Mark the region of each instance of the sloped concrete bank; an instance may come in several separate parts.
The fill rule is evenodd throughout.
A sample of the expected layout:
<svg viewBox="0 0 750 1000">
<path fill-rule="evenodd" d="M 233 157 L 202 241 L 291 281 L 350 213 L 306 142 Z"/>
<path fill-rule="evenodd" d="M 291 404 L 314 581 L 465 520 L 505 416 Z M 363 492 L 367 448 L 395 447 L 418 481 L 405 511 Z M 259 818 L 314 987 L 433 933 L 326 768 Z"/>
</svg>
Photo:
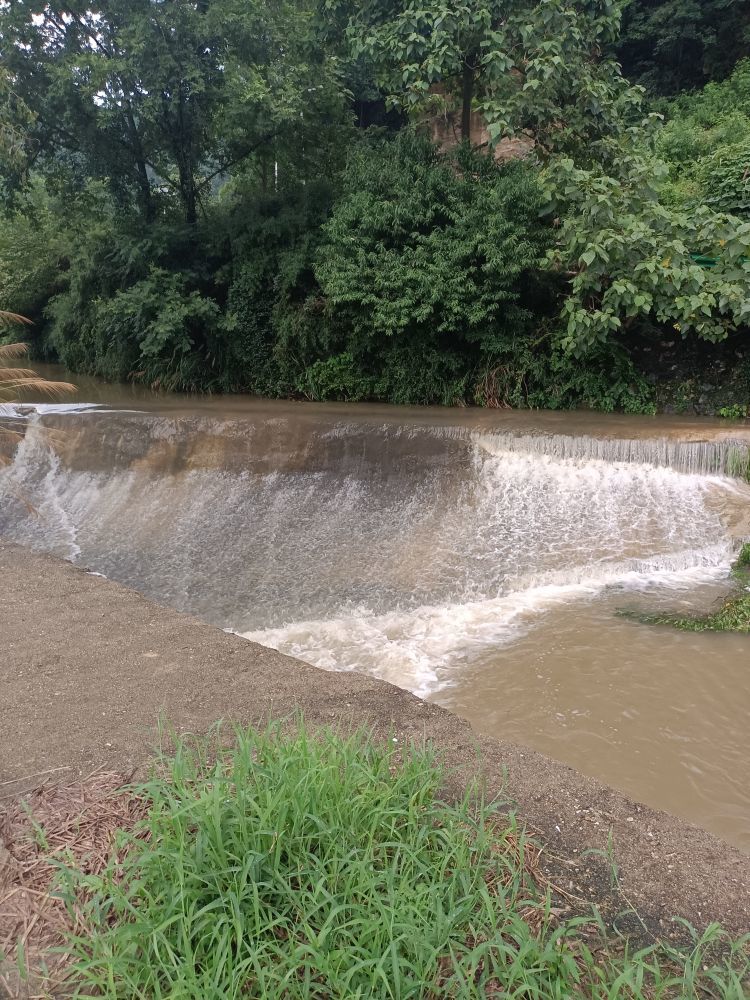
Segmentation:
<svg viewBox="0 0 750 1000">
<path fill-rule="evenodd" d="M 18 795 L 44 780 L 69 781 L 101 766 L 120 771 L 145 764 L 155 742 L 158 716 L 163 713 L 178 730 L 205 731 L 218 719 L 257 724 L 302 712 L 309 726 L 336 724 L 346 729 L 365 727 L 380 739 L 431 741 L 442 753 L 456 787 L 481 772 L 490 794 L 516 802 L 518 814 L 545 846 L 544 863 L 551 878 L 566 892 L 598 903 L 605 911 L 616 912 L 631 904 L 649 928 L 670 934 L 669 918 L 678 914 L 700 928 L 716 919 L 736 934 L 750 928 L 750 858 L 704 831 L 671 816 L 636 803 L 616 791 L 528 748 L 478 736 L 464 720 L 386 683 L 352 673 L 328 673 L 148 601 L 139 594 L 59 560 L 0 541 L 0 575 L 4 583 L 0 611 L 0 800 Z M 588 850 L 606 851 L 610 832 L 621 887 L 612 893 L 610 862 Z"/>
</svg>

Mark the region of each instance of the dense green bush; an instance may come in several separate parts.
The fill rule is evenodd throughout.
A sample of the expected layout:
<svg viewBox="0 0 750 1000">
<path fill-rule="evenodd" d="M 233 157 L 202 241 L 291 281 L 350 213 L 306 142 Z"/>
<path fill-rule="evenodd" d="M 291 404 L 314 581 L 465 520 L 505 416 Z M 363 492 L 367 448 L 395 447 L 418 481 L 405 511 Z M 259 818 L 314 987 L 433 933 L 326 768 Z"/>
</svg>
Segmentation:
<svg viewBox="0 0 750 1000">
<path fill-rule="evenodd" d="M 667 204 L 661 194 L 667 167 L 646 149 L 632 152 L 623 145 L 617 170 L 582 169 L 569 159 L 557 161 L 549 171 L 550 211 L 563 216 L 550 264 L 571 279 L 562 312 L 566 327 L 565 345 L 576 353 L 611 341 L 617 335 L 633 329 L 645 321 L 710 341 L 719 341 L 750 322 L 750 224 L 735 216 L 714 211 L 704 204 Z"/>
<path fill-rule="evenodd" d="M 667 123 L 657 136 L 657 151 L 669 166 L 672 201 L 690 205 L 706 205 L 719 211 L 733 213 L 750 220 L 750 59 L 739 64 L 730 78 L 722 83 L 711 83 L 698 93 L 686 95 L 663 107 Z"/>
<path fill-rule="evenodd" d="M 184 227 L 169 226 L 125 229 L 115 215 L 104 214 L 97 223 L 72 238 L 58 281 L 64 287 L 49 299 L 42 326 L 45 349 L 73 370 L 99 375 L 111 380 L 135 379 L 170 388 L 206 388 L 221 384 L 223 345 L 222 316 L 218 303 L 202 289 L 201 273 L 192 266 L 195 253 Z"/>
<path fill-rule="evenodd" d="M 217 238 L 228 234 L 228 277 L 226 314 L 224 320 L 228 346 L 227 379 L 231 387 L 269 396 L 294 394 L 297 379 L 305 367 L 299 356 L 307 351 L 308 313 L 316 313 L 314 301 L 305 302 L 317 287 L 313 271 L 313 256 L 320 239 L 321 226 L 327 216 L 334 197 L 334 186 L 325 177 L 304 185 L 296 185 L 272 194 L 258 194 L 239 185 L 224 194 L 220 211 L 212 222 Z"/>
<path fill-rule="evenodd" d="M 44 195 L 37 210 L 46 246 L 32 239 L 29 212 L 14 215 L 5 245 L 11 280 L 20 276 L 28 255 L 10 253 L 27 229 L 36 257 L 27 299 L 38 321 L 39 347 L 73 369 L 115 380 L 133 379 L 168 388 L 246 391 L 269 396 L 297 395 L 318 400 L 383 400 L 393 402 L 565 408 L 583 405 L 606 409 L 649 409 L 651 395 L 621 349 L 599 350 L 582 361 L 561 349 L 553 321 L 561 286 L 542 272 L 542 258 L 552 230 L 539 216 L 542 194 L 533 168 L 517 163 L 501 167 L 464 149 L 444 156 L 423 137 L 408 132 L 393 140 L 367 139 L 353 148 L 346 169 L 335 185 L 325 178 L 263 194 L 238 180 L 226 187 L 199 228 L 168 219 L 147 226 L 123 216 L 101 186 L 89 184 L 68 214 Z"/>
<path fill-rule="evenodd" d="M 621 345 L 609 343 L 604 347 L 594 347 L 578 357 L 565 350 L 557 338 L 547 336 L 521 338 L 509 344 L 504 352 L 482 371 L 476 384 L 474 401 L 480 405 L 501 406 L 516 408 L 540 408 L 558 410 L 584 407 L 607 412 L 649 413 L 655 410 L 653 389 L 635 367 L 628 354 Z"/>
<path fill-rule="evenodd" d="M 630 359 L 644 335 L 714 341 L 745 335 L 750 311 L 750 61 L 740 62 L 725 80 L 657 106 L 667 119 L 663 129 L 614 60 L 620 9 L 608 0 L 572 6 L 564 0 L 528 0 L 509 12 L 501 0 L 473 0 L 456 10 L 440 0 L 363 7 L 346 1 L 237 5 L 223 2 L 193 9 L 98 5 L 58 24 L 53 7 L 32 17 L 24 5 L 0 6 L 0 26 L 11 58 L 0 79 L 0 306 L 30 315 L 36 350 L 81 372 L 174 388 L 345 400 L 649 410 L 660 397 Z M 665 28 L 657 49 L 671 80 L 701 82 L 710 64 L 726 77 L 745 43 L 722 57 L 719 0 L 700 10 L 681 0 L 635 1 L 630 9 L 625 47 L 633 72 L 655 71 L 649 24 Z M 484 116 L 486 146 L 440 149 L 427 140 L 426 116 L 447 135 L 478 111 Z M 678 24 L 687 25 L 707 62 L 688 74 Z M 495 163 L 492 147 L 510 137 L 528 154 L 523 162 Z M 168 59 L 162 49 L 169 26 L 177 27 Z M 362 127 L 373 119 L 390 122 L 388 131 Z M 103 44 L 92 47 L 87 39 L 94 29 Z"/>
<path fill-rule="evenodd" d="M 508 335 L 527 329 L 533 316 L 523 296 L 523 281 L 539 266 L 547 238 L 538 220 L 542 194 L 532 169 L 517 163 L 498 168 L 487 158 L 460 150 L 455 158 L 441 156 L 429 141 L 407 134 L 392 142 L 354 152 L 345 176 L 345 192 L 325 227 L 315 273 L 328 304 L 332 327 L 345 333 L 355 350 L 364 351 L 389 338 L 425 340 L 426 344 L 476 345 L 484 352 L 495 349 Z"/>
<path fill-rule="evenodd" d="M 308 362 L 297 383 L 300 390 L 316 398 L 380 398 L 395 402 L 450 403 L 470 398 L 474 372 L 532 327 L 534 311 L 545 304 L 543 292 L 533 301 L 548 233 L 538 218 L 542 195 L 532 169 L 516 163 L 499 169 L 490 160 L 462 149 L 454 156 L 441 155 L 427 139 L 406 132 L 393 141 L 367 143 L 353 151 L 342 181 L 342 194 L 335 203 L 314 256 L 316 286 L 298 306 L 296 325 L 287 314 L 283 348 Z"/>
</svg>

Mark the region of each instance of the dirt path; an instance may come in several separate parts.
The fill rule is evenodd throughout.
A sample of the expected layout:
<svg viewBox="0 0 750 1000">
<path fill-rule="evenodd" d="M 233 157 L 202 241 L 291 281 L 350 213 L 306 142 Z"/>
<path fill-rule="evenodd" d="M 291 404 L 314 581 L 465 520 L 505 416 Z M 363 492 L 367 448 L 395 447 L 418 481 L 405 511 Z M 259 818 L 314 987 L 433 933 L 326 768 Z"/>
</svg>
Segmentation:
<svg viewBox="0 0 750 1000">
<path fill-rule="evenodd" d="M 4 582 L 0 617 L 0 805 L 43 780 L 68 781 L 102 766 L 117 771 L 145 763 L 155 742 L 157 717 L 163 712 L 178 730 L 203 731 L 218 719 L 255 724 L 301 711 L 310 726 L 335 723 L 348 728 L 367 727 L 379 738 L 430 740 L 441 749 L 457 784 L 481 770 L 491 792 L 514 800 L 523 819 L 546 843 L 547 870 L 566 891 L 598 901 L 605 910 L 622 910 L 624 900 L 635 905 L 648 926 L 668 932 L 667 918 L 678 913 L 700 928 L 715 919 L 737 934 L 750 928 L 750 858 L 704 831 L 668 815 L 637 804 L 617 792 L 527 748 L 477 736 L 465 721 L 386 683 L 355 674 L 327 673 L 150 602 L 136 593 L 60 561 L 0 542 L 0 574 Z M 582 855 L 588 849 L 606 850 L 610 829 L 620 876 L 620 893 L 611 894 L 610 867 L 599 855 Z"/>
</svg>

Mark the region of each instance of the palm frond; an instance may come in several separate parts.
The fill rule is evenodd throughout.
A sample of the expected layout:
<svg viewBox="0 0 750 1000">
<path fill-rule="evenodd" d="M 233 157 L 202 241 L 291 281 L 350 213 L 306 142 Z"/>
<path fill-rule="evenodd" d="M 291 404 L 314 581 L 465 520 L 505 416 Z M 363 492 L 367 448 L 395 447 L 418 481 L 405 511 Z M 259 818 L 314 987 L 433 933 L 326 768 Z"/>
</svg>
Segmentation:
<svg viewBox="0 0 750 1000">
<path fill-rule="evenodd" d="M 53 398 L 57 398 L 76 391 L 76 387 L 69 383 L 48 380 L 31 373 L 32 377 L 19 378 L 9 377 L 5 380 L 0 369 L 0 399 L 6 402 L 14 400 L 19 392 L 35 392 Z"/>
<path fill-rule="evenodd" d="M 32 321 L 22 315 L 5 310 L 0 310 L 0 327 L 7 327 L 13 325 L 31 325 Z"/>
<path fill-rule="evenodd" d="M 55 399 L 77 391 L 75 386 L 67 382 L 47 380 L 31 369 L 16 367 L 0 367 L 0 402 L 16 402 L 19 393 L 30 392 L 39 394 Z M 28 352 L 28 344 L 21 342 L 0 345 L 0 362 L 6 362 L 25 356 Z M 31 324 L 30 320 L 18 314 L 0 309 L 0 328 L 15 324 Z"/>
<path fill-rule="evenodd" d="M 8 380 L 18 380 L 38 377 L 37 373 L 31 369 L 16 367 L 10 368 L 0 368 L 0 382 Z"/>
<path fill-rule="evenodd" d="M 0 360 L 12 360 L 26 355 L 29 349 L 28 344 L 20 342 L 2 345 L 0 345 Z"/>
</svg>

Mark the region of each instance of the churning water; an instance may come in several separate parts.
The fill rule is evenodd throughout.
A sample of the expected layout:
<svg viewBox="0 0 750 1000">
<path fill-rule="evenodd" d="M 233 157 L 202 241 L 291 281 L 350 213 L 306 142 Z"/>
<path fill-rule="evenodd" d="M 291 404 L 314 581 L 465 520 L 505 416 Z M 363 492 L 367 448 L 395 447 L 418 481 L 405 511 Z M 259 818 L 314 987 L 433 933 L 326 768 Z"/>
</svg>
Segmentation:
<svg viewBox="0 0 750 1000">
<path fill-rule="evenodd" d="M 593 416 L 586 434 L 551 433 L 527 418 L 433 419 L 421 414 L 272 404 L 243 414 L 217 415 L 210 407 L 177 414 L 94 410 L 60 413 L 52 406 L 10 422 L 23 434 L 0 478 L 0 533 L 11 539 L 61 555 L 136 588 L 147 595 L 325 668 L 367 672 L 458 708 L 483 729 L 533 743 L 655 803 L 685 813 L 742 843 L 750 822 L 750 794 L 730 779 L 729 803 L 716 798 L 716 767 L 703 722 L 675 766 L 686 790 L 677 802 L 663 801 L 667 783 L 652 782 L 680 687 L 696 655 L 706 668 L 720 648 L 711 688 L 727 686 L 727 705 L 741 703 L 743 735 L 750 687 L 734 674 L 736 657 L 749 663 L 747 637 L 723 637 L 686 660 L 681 681 L 672 660 L 698 641 L 621 621 L 613 615 L 619 605 L 705 602 L 721 593 L 740 538 L 750 533 L 750 490 L 725 474 L 743 445 L 717 435 L 644 434 L 645 424 L 612 423 L 606 436 L 598 436 Z M 574 662 L 576 644 L 585 664 L 596 658 L 591 645 L 610 634 L 615 642 L 586 684 L 556 676 L 557 699 L 538 689 L 561 641 L 560 662 Z M 644 654 L 653 672 L 672 678 L 654 717 L 653 692 L 640 676 Z M 633 768 L 601 767 L 603 744 L 640 757 Z M 634 712 L 652 732 L 645 744 L 616 737 Z M 727 708 L 722 699 L 708 725 L 726 734 Z M 600 690 L 604 678 L 618 685 L 609 701 Z M 634 690 L 617 687 L 630 669 Z M 696 717 L 707 710 L 703 694 L 694 705 Z M 629 649 L 641 651 L 628 669 Z"/>
</svg>

